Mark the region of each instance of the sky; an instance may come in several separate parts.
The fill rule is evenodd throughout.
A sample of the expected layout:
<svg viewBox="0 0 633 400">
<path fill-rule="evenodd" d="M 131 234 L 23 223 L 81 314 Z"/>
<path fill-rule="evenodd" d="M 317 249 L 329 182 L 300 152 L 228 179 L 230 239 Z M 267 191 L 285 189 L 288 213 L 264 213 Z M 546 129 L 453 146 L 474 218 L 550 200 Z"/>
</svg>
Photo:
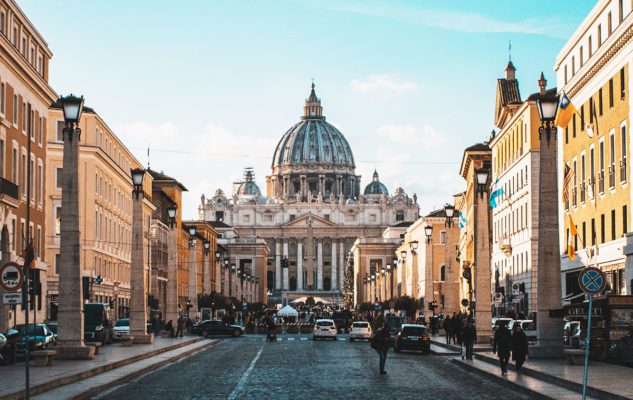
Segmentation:
<svg viewBox="0 0 633 400">
<path fill-rule="evenodd" d="M 313 78 L 328 122 L 340 129 L 351 145 L 362 187 L 369 183 L 375 168 L 392 194 L 399 185 L 411 196 L 416 192 L 422 215 L 451 201 L 451 195 L 465 190 L 465 182 L 458 173 L 464 148 L 487 139 L 493 127 L 496 79 L 502 77 L 510 55 L 515 66 L 523 99 L 537 90 L 537 79 L 542 70 L 551 87 L 555 82 L 553 66 L 557 53 L 594 5 L 596 0 L 541 0 L 519 1 L 498 0 L 424 1 L 385 0 L 334 1 L 330 0 L 220 1 L 193 0 L 173 1 L 145 0 L 16 0 L 47 42 L 54 55 L 50 65 L 50 84 L 59 94 L 84 94 L 88 106 L 93 107 L 144 166 L 148 164 L 147 147 L 151 168 L 176 178 L 190 190 L 183 196 L 184 219 L 196 219 L 202 193 L 209 198 L 220 187 L 230 196 L 233 182 L 241 178 L 245 167 L 254 167 L 257 182 L 265 195 L 265 176 L 269 174 L 275 146 L 285 131 L 299 121 Z"/>
</svg>

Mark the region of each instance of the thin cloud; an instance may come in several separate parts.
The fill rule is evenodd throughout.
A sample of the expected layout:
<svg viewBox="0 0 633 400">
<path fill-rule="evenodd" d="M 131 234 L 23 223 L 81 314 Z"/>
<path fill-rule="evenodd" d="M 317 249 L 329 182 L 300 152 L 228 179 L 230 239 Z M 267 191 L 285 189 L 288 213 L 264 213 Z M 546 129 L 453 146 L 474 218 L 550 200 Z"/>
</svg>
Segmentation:
<svg viewBox="0 0 633 400">
<path fill-rule="evenodd" d="M 415 82 L 398 79 L 398 74 L 382 73 L 384 74 L 375 74 L 369 75 L 365 80 L 353 80 L 351 84 L 352 91 L 359 93 L 397 94 L 414 91 L 419 87 Z"/>
<path fill-rule="evenodd" d="M 569 33 L 569 24 L 561 19 L 553 17 L 531 18 L 515 21 L 504 21 L 481 14 L 449 10 L 431 9 L 422 9 L 418 8 L 387 5 L 353 4 L 344 5 L 327 3 L 324 7 L 331 10 L 398 20 L 402 22 L 440 28 L 455 31 L 473 33 L 514 33 L 537 34 L 566 39 Z"/>
<path fill-rule="evenodd" d="M 446 138 L 445 135 L 436 130 L 435 128 L 427 124 L 426 124 L 421 127 L 417 127 L 412 125 L 385 125 L 378 128 L 377 131 L 378 135 L 396 143 L 406 143 L 425 148 L 429 148 L 437 146 L 445 142 Z"/>
</svg>

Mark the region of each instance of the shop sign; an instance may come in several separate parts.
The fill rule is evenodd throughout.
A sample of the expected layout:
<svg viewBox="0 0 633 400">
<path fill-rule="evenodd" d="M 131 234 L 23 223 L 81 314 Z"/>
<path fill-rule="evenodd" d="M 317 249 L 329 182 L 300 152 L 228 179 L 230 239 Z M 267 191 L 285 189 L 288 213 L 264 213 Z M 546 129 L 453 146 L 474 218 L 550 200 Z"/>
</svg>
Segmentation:
<svg viewBox="0 0 633 400">
<path fill-rule="evenodd" d="M 609 296 L 608 299 L 608 304 L 611 305 L 616 305 L 633 306 L 633 296 Z"/>
</svg>

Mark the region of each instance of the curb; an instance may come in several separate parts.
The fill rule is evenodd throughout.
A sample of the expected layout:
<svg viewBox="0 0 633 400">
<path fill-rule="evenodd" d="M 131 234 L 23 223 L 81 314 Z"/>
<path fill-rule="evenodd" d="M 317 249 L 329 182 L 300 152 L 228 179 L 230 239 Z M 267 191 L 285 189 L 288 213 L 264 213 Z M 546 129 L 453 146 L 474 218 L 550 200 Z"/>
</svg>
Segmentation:
<svg viewBox="0 0 633 400">
<path fill-rule="evenodd" d="M 431 344 L 455 351 L 459 354 L 460 348 L 459 346 L 455 345 L 448 344 L 431 339 Z M 480 348 L 475 347 L 473 350 L 473 353 L 486 352 L 492 351 L 492 346 L 488 347 L 478 347 Z"/>
<path fill-rule="evenodd" d="M 523 374 L 576 392 L 582 393 L 582 384 L 536 370 L 524 365 L 522 369 Z M 588 385 L 587 388 L 587 395 L 593 397 L 608 400 L 631 400 L 629 398 Z M 498 361 L 497 359 L 484 354 L 474 354 L 475 358 L 491 364 L 497 365 Z M 509 363 L 508 368 L 512 370 L 516 370 L 514 365 Z"/>
<path fill-rule="evenodd" d="M 146 367 L 138 370 L 126 376 L 112 381 L 108 383 L 108 387 L 95 387 L 91 388 L 77 396 L 72 397 L 72 400 L 88 400 L 100 393 L 116 385 L 120 385 L 128 382 L 140 376 L 153 371 L 167 364 L 183 358 L 187 358 L 207 349 L 215 347 L 219 342 L 216 338 L 208 343 L 197 348 L 192 352 L 178 354 L 174 356 Z M 193 342 L 192 344 L 197 342 Z"/>
<path fill-rule="evenodd" d="M 480 369 L 474 366 L 457 359 L 450 360 L 456 365 L 465 370 L 473 372 L 481 376 L 485 376 L 487 378 L 492 378 L 498 383 L 504 386 L 509 388 L 523 393 L 529 395 L 531 399 L 546 400 L 557 400 L 556 398 L 545 395 L 544 394 L 528 388 L 514 383 L 514 382 L 508 380 L 499 375 L 490 373 L 486 371 Z"/>
<path fill-rule="evenodd" d="M 80 380 L 86 379 L 105 372 L 136 362 L 173 350 L 201 341 L 206 339 L 201 337 L 197 337 L 190 340 L 150 351 L 150 352 L 137 355 L 132 357 L 109 363 L 78 373 L 58 378 L 36 385 L 31 386 L 29 391 L 30 395 L 35 395 L 55 389 L 61 386 L 76 382 Z M 20 390 L 0 397 L 0 400 L 20 400 L 25 398 L 25 390 Z"/>
</svg>

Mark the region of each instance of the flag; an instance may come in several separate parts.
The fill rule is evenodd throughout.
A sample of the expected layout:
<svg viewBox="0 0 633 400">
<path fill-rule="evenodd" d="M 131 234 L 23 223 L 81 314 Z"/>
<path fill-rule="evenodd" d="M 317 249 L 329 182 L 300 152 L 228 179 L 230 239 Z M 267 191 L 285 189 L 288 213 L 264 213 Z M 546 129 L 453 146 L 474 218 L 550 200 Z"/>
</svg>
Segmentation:
<svg viewBox="0 0 633 400">
<path fill-rule="evenodd" d="M 577 229 L 570 214 L 568 214 L 569 220 L 569 235 L 567 249 L 567 253 L 570 260 L 574 260 L 575 258 L 575 252 L 574 239 L 577 235 L 578 234 Z"/>
<path fill-rule="evenodd" d="M 559 99 L 558 109 L 554 123 L 556 125 L 562 128 L 566 128 L 571 120 L 576 110 L 568 97 L 564 91 Z"/>
<path fill-rule="evenodd" d="M 496 208 L 498 205 L 497 199 L 503 196 L 504 194 L 504 188 L 503 186 L 498 184 L 499 180 L 498 178 L 493 184 L 491 190 L 491 194 L 489 200 L 489 204 L 490 204 L 492 208 Z"/>
<path fill-rule="evenodd" d="M 574 175 L 574 171 L 565 162 L 564 175 L 562 191 L 562 197 L 564 202 L 567 203 L 569 200 L 569 185 L 573 179 Z"/>
<path fill-rule="evenodd" d="M 24 265 L 29 267 L 27 268 L 32 269 L 36 268 L 35 261 L 35 256 L 32 239 L 24 250 L 22 257 L 24 260 Z"/>
<path fill-rule="evenodd" d="M 459 228 L 461 229 L 465 228 L 466 225 L 468 220 L 467 219 L 461 211 L 458 212 L 459 218 Z"/>
</svg>

